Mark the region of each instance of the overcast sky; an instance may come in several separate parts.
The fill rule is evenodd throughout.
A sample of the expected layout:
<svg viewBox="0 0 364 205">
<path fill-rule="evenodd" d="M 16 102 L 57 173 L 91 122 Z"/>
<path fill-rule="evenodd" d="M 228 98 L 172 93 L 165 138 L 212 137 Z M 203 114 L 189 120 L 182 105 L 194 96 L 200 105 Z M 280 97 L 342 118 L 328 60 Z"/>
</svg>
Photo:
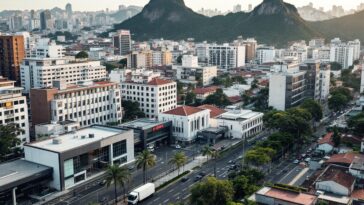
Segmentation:
<svg viewBox="0 0 364 205">
<path fill-rule="evenodd" d="M 117 10 L 118 5 L 122 4 L 127 5 L 134 5 L 143 6 L 150 0 L 0 0 L 0 10 L 17 9 L 23 10 L 26 9 L 43 9 L 56 7 L 64 8 L 67 3 L 71 3 L 73 6 L 73 10 L 78 11 L 83 11 L 87 10 L 90 11 L 103 10 L 107 8 L 111 10 Z M 233 6 L 237 4 L 242 4 L 244 11 L 248 6 L 248 4 L 253 4 L 254 7 L 263 0 L 185 0 L 186 5 L 190 7 L 195 10 L 199 10 L 201 7 L 212 9 L 218 8 L 220 10 L 224 11 L 228 10 L 232 10 Z M 332 5 L 340 5 L 347 9 L 356 8 L 360 3 L 364 3 L 364 0 L 284 0 L 297 6 L 307 5 L 310 2 L 314 2 L 314 7 L 324 7 L 326 10 L 332 7 Z"/>
</svg>

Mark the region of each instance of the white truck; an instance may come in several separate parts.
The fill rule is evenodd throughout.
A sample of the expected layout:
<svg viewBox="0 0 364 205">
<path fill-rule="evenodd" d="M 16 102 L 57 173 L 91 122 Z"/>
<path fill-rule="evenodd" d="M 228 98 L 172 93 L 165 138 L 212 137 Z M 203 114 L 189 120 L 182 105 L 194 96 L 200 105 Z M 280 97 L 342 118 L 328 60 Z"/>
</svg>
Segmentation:
<svg viewBox="0 0 364 205">
<path fill-rule="evenodd" d="M 128 196 L 128 204 L 133 205 L 137 204 L 137 203 L 142 201 L 155 193 L 155 184 L 151 183 L 147 183 L 147 184 L 141 186 L 133 190 Z"/>
</svg>

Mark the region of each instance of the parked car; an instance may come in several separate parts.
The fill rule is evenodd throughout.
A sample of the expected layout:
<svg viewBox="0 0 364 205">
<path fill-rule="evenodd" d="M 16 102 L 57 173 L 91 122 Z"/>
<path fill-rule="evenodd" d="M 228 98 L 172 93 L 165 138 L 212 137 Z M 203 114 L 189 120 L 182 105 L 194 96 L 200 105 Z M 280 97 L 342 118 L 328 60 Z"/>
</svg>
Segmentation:
<svg viewBox="0 0 364 205">
<path fill-rule="evenodd" d="M 204 176 L 198 175 L 194 178 L 194 182 L 200 181 L 203 177 Z"/>
<path fill-rule="evenodd" d="M 295 164 L 299 164 L 299 160 L 297 159 L 292 162 Z"/>
<path fill-rule="evenodd" d="M 181 182 L 185 182 L 189 180 L 189 178 L 187 177 L 183 177 L 181 180 Z"/>
</svg>

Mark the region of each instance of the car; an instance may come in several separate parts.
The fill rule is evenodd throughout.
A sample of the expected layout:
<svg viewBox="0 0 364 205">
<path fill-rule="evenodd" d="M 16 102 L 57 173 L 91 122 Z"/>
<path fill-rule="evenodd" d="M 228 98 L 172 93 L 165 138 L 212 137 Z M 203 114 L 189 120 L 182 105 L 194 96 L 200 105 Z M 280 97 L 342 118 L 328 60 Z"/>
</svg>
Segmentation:
<svg viewBox="0 0 364 205">
<path fill-rule="evenodd" d="M 295 164 L 299 164 L 299 160 L 297 159 L 292 162 Z"/>
<path fill-rule="evenodd" d="M 236 162 L 234 160 L 230 160 L 229 159 L 228 164 L 234 164 Z"/>
<path fill-rule="evenodd" d="M 128 166 L 129 171 L 131 171 L 135 169 L 135 165 L 132 165 Z"/>
<path fill-rule="evenodd" d="M 307 162 L 307 163 L 311 161 L 311 158 L 307 158 L 306 157 L 305 162 Z"/>
<path fill-rule="evenodd" d="M 187 177 L 183 177 L 181 180 L 181 182 L 185 182 L 189 180 L 189 178 Z"/>
<path fill-rule="evenodd" d="M 99 183 L 100 186 L 105 186 L 106 184 L 106 180 L 101 180 Z"/>
<path fill-rule="evenodd" d="M 175 145 L 176 150 L 177 149 L 181 149 L 181 146 L 177 144 L 178 145 Z"/>
<path fill-rule="evenodd" d="M 201 171 L 198 175 L 202 176 L 202 177 L 206 176 L 206 172 Z"/>
<path fill-rule="evenodd" d="M 194 182 L 200 181 L 203 177 L 204 176 L 198 175 L 194 178 Z"/>
</svg>

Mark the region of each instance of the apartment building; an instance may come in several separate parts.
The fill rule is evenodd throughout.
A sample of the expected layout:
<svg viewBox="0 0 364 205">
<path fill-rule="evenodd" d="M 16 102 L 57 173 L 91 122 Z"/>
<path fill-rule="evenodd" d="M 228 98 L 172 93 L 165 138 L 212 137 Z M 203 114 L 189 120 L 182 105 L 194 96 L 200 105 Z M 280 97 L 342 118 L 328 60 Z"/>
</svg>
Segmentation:
<svg viewBox="0 0 364 205">
<path fill-rule="evenodd" d="M 115 49 L 114 55 L 128 55 L 131 50 L 131 34 L 129 30 L 119 30 L 113 37 L 113 45 Z"/>
<path fill-rule="evenodd" d="M 331 41 L 330 58 L 330 62 L 336 62 L 341 64 L 343 68 L 343 69 L 347 69 L 349 66 L 353 65 L 354 57 L 354 46 L 346 43 L 344 43 L 338 38 L 336 38 Z"/>
<path fill-rule="evenodd" d="M 130 53 L 127 57 L 127 67 L 130 68 L 151 68 L 153 65 L 153 52 L 149 50 L 147 51 L 135 51 Z"/>
<path fill-rule="evenodd" d="M 159 78 L 154 78 L 149 81 L 145 81 L 143 82 L 139 81 L 135 81 L 129 80 L 121 83 L 121 88 L 123 100 L 128 100 L 138 102 L 141 110 L 145 113 L 147 118 L 156 118 L 159 113 L 165 112 L 170 110 L 176 108 L 177 104 L 177 86 L 176 82 Z"/>
<path fill-rule="evenodd" d="M 245 66 L 245 46 L 232 46 L 228 44 L 224 44 L 222 45 L 209 45 L 208 48 L 208 64 L 212 66 L 216 66 L 220 69 L 224 69 L 224 70 L 236 68 L 240 67 Z"/>
<path fill-rule="evenodd" d="M 65 49 L 62 45 L 58 45 L 53 41 L 52 41 L 48 38 L 41 38 L 36 40 L 35 45 L 27 50 L 27 58 L 64 58 L 65 56 Z"/>
<path fill-rule="evenodd" d="M 22 131 L 18 136 L 22 144 L 30 141 L 29 136 L 28 108 L 25 96 L 22 96 L 22 92 L 23 88 L 18 87 L 14 87 L 15 81 L 11 81 L 7 79 L 0 76 L 0 125 L 4 125 L 13 123 L 17 124 Z"/>
<path fill-rule="evenodd" d="M 19 77 L 20 69 L 20 65 L 25 56 L 24 39 L 25 38 L 21 35 L 3 35 L 3 37 L 0 33 L 0 75 L 16 82 L 17 85 L 20 85 L 20 75 Z"/>
<path fill-rule="evenodd" d="M 272 73 L 270 78 L 269 91 L 269 105 L 278 110 L 285 110 L 288 108 L 298 105 L 303 102 L 306 97 L 306 77 L 305 79 L 306 71 L 297 71 L 292 73 L 284 72 Z"/>
<path fill-rule="evenodd" d="M 276 51 L 274 47 L 262 46 L 261 46 L 257 48 L 256 55 L 256 60 L 258 64 L 262 64 L 272 62 L 274 62 L 275 57 L 276 53 Z"/>
<path fill-rule="evenodd" d="M 70 84 L 74 84 L 79 81 L 92 80 L 96 80 L 105 79 L 107 76 L 105 67 L 101 65 L 100 61 L 92 61 L 78 60 L 66 58 L 26 58 L 21 65 L 20 73 L 21 75 L 21 85 L 24 89 L 24 93 L 29 93 L 32 88 L 36 88 L 51 87 L 53 81 L 58 80 L 65 80 L 66 83 Z"/>
<path fill-rule="evenodd" d="M 30 91 L 31 110 L 32 114 L 33 125 L 52 122 L 61 122 L 70 120 L 78 122 L 82 128 L 83 127 L 95 124 L 121 123 L 122 119 L 122 111 L 120 89 L 119 84 L 106 81 L 100 81 L 96 82 L 88 81 L 84 81 L 74 85 L 69 85 L 63 80 L 57 80 L 53 82 L 53 87 L 43 88 L 35 88 Z"/>
<path fill-rule="evenodd" d="M 172 69 L 177 71 L 176 72 L 177 76 L 176 74 L 177 79 L 181 81 L 182 83 L 191 84 L 199 84 L 199 86 L 206 86 L 210 85 L 214 82 L 212 81 L 214 77 L 217 77 L 217 67 L 215 66 L 199 66 L 197 62 L 198 62 L 198 57 L 196 56 L 183 56 L 182 61 L 182 65 L 173 65 Z"/>
<path fill-rule="evenodd" d="M 154 66 L 171 65 L 172 63 L 172 53 L 169 51 L 152 51 L 152 65 Z"/>
</svg>

